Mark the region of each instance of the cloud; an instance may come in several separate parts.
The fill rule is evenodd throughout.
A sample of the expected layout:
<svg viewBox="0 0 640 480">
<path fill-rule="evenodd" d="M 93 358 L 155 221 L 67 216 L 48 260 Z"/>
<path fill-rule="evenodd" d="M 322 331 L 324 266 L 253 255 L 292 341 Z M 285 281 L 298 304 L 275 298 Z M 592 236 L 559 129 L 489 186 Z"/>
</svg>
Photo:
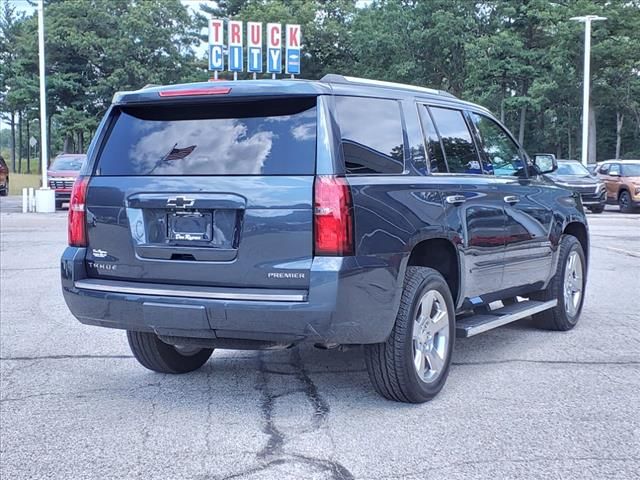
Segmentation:
<svg viewBox="0 0 640 480">
<path fill-rule="evenodd" d="M 143 136 L 132 147 L 130 158 L 135 159 L 136 171 L 143 173 L 149 172 L 157 165 L 153 174 L 163 175 L 216 174 L 220 175 L 239 174 L 259 174 L 271 151 L 274 134 L 268 131 L 261 131 L 248 136 L 246 124 L 237 119 L 211 119 L 207 120 L 191 120 L 167 122 L 159 122 L 159 128 Z M 183 159 L 157 163 L 170 152 L 174 145 L 178 148 L 184 148 L 193 145 L 197 146 L 193 152 Z M 211 167 L 214 162 L 215 168 Z"/>
</svg>

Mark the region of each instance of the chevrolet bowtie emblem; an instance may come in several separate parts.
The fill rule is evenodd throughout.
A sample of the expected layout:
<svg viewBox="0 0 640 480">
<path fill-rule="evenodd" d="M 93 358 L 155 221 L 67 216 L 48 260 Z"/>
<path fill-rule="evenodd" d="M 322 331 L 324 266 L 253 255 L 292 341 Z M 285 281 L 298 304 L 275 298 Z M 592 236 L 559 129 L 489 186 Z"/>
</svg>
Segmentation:
<svg viewBox="0 0 640 480">
<path fill-rule="evenodd" d="M 186 197 L 180 196 L 176 196 L 178 197 L 168 199 L 166 205 L 168 207 L 172 207 L 178 209 L 183 209 L 194 206 L 195 201 L 194 199 L 190 199 Z"/>
</svg>

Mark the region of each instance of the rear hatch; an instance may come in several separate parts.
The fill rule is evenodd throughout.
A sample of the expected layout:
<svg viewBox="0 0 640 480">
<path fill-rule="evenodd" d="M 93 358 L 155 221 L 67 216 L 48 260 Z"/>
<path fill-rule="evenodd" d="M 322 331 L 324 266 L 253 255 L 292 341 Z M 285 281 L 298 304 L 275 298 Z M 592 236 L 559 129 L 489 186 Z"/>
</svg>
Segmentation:
<svg viewBox="0 0 640 480">
<path fill-rule="evenodd" d="M 168 104 L 135 105 L 115 107 L 107 127 L 107 134 L 98 153 L 87 194 L 87 269 L 90 277 L 135 282 L 204 286 L 262 288 L 307 288 L 313 251 L 313 221 L 312 210 L 316 147 L 316 97 L 282 98 L 269 100 Z"/>
</svg>

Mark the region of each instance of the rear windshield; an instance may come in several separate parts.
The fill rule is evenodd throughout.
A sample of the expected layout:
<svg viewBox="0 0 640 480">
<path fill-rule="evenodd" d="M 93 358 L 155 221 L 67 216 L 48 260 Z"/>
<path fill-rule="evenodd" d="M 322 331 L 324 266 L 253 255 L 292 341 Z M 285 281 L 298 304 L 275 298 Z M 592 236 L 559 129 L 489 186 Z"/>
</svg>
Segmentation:
<svg viewBox="0 0 640 480">
<path fill-rule="evenodd" d="M 316 142 L 316 98 L 286 99 L 240 103 L 219 103 L 173 106 L 149 106 L 123 107 L 115 112 L 116 118 L 99 156 L 96 174 L 105 176 L 178 175 L 309 175 L 314 173 Z"/>
<path fill-rule="evenodd" d="M 56 158 L 50 167 L 51 170 L 72 171 L 78 171 L 81 169 L 85 159 L 85 157 L 69 156 L 63 156 Z"/>
</svg>

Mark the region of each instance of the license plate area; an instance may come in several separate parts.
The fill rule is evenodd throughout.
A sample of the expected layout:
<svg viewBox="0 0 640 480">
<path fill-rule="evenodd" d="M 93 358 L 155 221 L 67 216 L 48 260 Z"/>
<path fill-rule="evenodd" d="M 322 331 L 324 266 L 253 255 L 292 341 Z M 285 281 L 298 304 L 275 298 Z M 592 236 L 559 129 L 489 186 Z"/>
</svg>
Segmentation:
<svg viewBox="0 0 640 480">
<path fill-rule="evenodd" d="M 169 242 L 176 244 L 210 243 L 213 239 L 213 222 L 214 212 L 202 212 L 194 210 L 183 212 L 171 212 L 167 214 L 167 238 Z"/>
</svg>

